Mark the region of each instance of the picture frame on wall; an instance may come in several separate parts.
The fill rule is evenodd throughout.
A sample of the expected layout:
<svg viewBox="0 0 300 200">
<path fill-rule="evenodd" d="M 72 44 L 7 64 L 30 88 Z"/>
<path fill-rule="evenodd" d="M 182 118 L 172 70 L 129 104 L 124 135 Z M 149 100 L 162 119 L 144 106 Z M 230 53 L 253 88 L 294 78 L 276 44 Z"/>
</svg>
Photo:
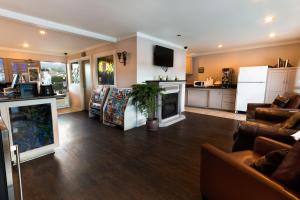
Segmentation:
<svg viewBox="0 0 300 200">
<path fill-rule="evenodd" d="M 198 67 L 198 73 L 204 73 L 204 67 Z"/>
<path fill-rule="evenodd" d="M 28 74 L 29 83 L 30 82 L 38 82 L 39 80 L 39 73 L 40 71 L 38 67 L 29 67 L 27 68 Z"/>
</svg>

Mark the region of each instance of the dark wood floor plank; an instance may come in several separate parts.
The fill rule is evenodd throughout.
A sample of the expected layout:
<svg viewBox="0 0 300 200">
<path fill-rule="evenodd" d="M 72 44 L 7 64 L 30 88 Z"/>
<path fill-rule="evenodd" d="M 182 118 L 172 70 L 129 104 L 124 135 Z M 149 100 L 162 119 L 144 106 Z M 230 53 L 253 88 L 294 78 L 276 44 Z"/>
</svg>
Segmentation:
<svg viewBox="0 0 300 200">
<path fill-rule="evenodd" d="M 190 113 L 186 113 L 187 119 L 170 127 L 162 128 L 157 132 L 147 132 L 144 127 L 131 130 L 126 132 L 100 124 L 97 120 L 89 119 L 86 112 L 79 112 L 59 116 L 60 145 L 55 154 L 31 161 L 22 164 L 23 184 L 25 200 L 178 200 L 200 200 L 200 148 L 201 144 L 209 142 L 227 151 L 231 149 L 233 132 L 238 121 Z"/>
</svg>

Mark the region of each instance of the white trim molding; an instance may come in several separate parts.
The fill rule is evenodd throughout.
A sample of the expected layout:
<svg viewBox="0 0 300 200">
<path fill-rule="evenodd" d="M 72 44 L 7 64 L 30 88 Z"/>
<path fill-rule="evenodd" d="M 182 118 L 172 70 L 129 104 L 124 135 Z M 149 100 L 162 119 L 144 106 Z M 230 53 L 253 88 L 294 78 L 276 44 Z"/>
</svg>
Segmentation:
<svg viewBox="0 0 300 200">
<path fill-rule="evenodd" d="M 164 40 L 156 37 L 145 34 L 146 33 L 137 32 L 136 35 L 138 37 L 148 39 L 158 43 L 167 45 L 168 46 L 184 50 L 184 47 L 180 45 Z"/>
<path fill-rule="evenodd" d="M 72 26 L 55 22 L 53 21 L 46 20 L 38 17 L 35 17 L 12 11 L 0 8 L 0 16 L 7 18 L 16 20 L 32 24 L 49 29 L 75 34 L 87 37 L 106 41 L 111 42 L 118 42 L 117 38 L 110 36 L 90 31 Z"/>
<path fill-rule="evenodd" d="M 270 43 L 272 44 L 258 45 L 245 47 L 229 49 L 221 51 L 204 52 L 202 53 L 191 53 L 190 55 L 193 57 L 203 56 L 212 55 L 222 54 L 234 52 L 243 51 L 251 50 L 256 49 L 272 47 L 284 46 L 285 45 L 299 44 L 300 42 L 300 40 L 296 40 L 292 41 L 286 42 Z"/>
<path fill-rule="evenodd" d="M 66 56 L 62 53 L 48 52 L 42 51 L 38 51 L 23 49 L 12 48 L 6 47 L 1 47 L 0 45 L 0 51 L 18 52 L 27 53 L 35 54 L 44 55 L 53 56 L 64 57 Z"/>
</svg>

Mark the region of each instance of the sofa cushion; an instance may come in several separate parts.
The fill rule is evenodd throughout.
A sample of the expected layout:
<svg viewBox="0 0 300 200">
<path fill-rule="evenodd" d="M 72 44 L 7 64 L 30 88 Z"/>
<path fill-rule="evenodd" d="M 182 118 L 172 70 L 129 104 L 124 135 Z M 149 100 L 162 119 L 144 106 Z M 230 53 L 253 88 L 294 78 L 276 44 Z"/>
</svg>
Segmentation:
<svg viewBox="0 0 300 200">
<path fill-rule="evenodd" d="M 275 171 L 272 175 L 272 177 L 285 185 L 295 190 L 300 191 L 300 141 L 297 141 L 295 144 L 285 157 L 282 162 Z"/>
<path fill-rule="evenodd" d="M 264 156 L 263 156 L 250 165 L 252 167 L 258 171 L 268 176 L 270 176 L 278 167 L 281 163 L 285 156 L 287 155 L 288 151 L 287 149 L 279 149 L 281 150 L 276 150 L 269 153 Z"/>
<path fill-rule="evenodd" d="M 290 99 L 289 98 L 284 96 L 278 95 L 273 102 L 271 106 L 273 108 L 284 108 L 288 103 Z"/>
<path fill-rule="evenodd" d="M 300 95 L 298 94 L 293 94 L 295 95 L 291 95 L 290 98 L 289 96 L 290 100 L 286 106 L 285 107 L 285 108 L 294 109 L 300 109 Z"/>
<path fill-rule="evenodd" d="M 280 124 L 280 127 L 290 129 L 297 127 L 297 126 L 300 122 L 300 112 L 297 112 L 295 113 L 289 118 L 287 120 Z"/>
<path fill-rule="evenodd" d="M 295 113 L 292 113 L 287 110 L 282 109 L 278 108 L 256 108 L 255 117 L 255 119 L 259 120 L 263 120 L 268 121 L 275 123 L 279 123 L 284 121 L 293 115 Z"/>
</svg>

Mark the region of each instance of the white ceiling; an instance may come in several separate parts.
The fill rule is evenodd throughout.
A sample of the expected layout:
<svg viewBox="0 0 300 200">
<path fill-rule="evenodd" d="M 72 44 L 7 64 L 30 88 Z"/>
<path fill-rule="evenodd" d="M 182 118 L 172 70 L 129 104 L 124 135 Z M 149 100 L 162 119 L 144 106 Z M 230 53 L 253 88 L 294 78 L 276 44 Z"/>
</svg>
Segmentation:
<svg viewBox="0 0 300 200">
<path fill-rule="evenodd" d="M 9 10 L 80 28 L 102 34 L 119 38 L 125 37 L 136 32 L 141 32 L 184 46 L 189 46 L 191 53 L 203 53 L 250 47 L 260 45 L 266 45 L 289 42 L 293 41 L 300 40 L 300 0 L 84 0 L 53 0 L 49 1 L 33 0 L 0 0 L 0 7 Z M 272 24 L 264 24 L 264 17 L 268 15 L 274 15 L 276 19 Z M 271 31 L 277 34 L 276 38 L 272 39 L 267 36 Z M 220 42 L 225 46 L 221 49 L 216 48 Z M 182 34 L 184 37 L 177 38 L 176 34 Z"/>
<path fill-rule="evenodd" d="M 54 31 L 39 27 L 0 17 L 0 49 L 21 49 L 25 51 L 34 52 L 64 56 L 65 52 L 69 53 L 73 53 L 78 52 L 88 47 L 100 45 L 106 43 L 106 42 L 95 39 L 89 38 L 67 33 Z M 41 30 L 46 30 L 46 35 L 42 35 L 38 32 Z M 23 45 L 25 43 L 29 44 L 29 48 L 24 48 Z"/>
</svg>

